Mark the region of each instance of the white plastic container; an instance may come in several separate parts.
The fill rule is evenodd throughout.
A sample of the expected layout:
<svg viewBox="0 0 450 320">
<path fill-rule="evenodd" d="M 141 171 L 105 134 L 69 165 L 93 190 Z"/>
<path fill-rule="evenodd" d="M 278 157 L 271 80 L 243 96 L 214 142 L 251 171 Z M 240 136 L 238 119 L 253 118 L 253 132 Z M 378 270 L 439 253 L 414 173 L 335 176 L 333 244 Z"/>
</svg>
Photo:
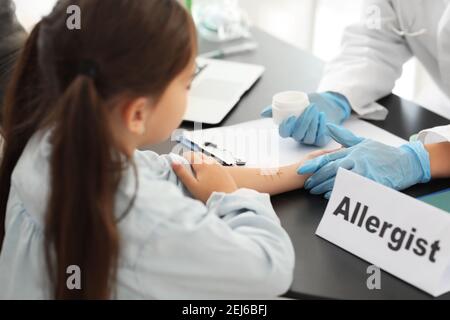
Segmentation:
<svg viewBox="0 0 450 320">
<path fill-rule="evenodd" d="M 276 94 L 273 98 L 272 105 L 272 110 L 273 120 L 275 124 L 279 125 L 286 119 L 292 116 L 300 116 L 305 110 L 309 106 L 310 102 L 306 93 L 295 91 L 287 91 Z"/>
</svg>

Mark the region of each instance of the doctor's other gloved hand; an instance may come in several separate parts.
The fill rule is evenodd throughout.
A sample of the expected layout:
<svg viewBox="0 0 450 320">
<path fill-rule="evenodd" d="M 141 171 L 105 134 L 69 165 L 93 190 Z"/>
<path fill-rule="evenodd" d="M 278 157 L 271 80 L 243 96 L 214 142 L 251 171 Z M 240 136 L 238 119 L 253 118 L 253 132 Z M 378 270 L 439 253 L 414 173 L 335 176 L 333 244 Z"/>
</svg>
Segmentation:
<svg viewBox="0 0 450 320">
<path fill-rule="evenodd" d="M 215 160 L 200 153 L 188 152 L 184 156 L 190 163 L 195 174 L 195 177 L 184 165 L 177 163 L 173 163 L 172 168 L 181 181 L 194 197 L 206 204 L 213 192 L 218 192 L 231 193 L 237 190 L 238 188 L 235 181 L 229 172 Z"/>
<path fill-rule="evenodd" d="M 325 194 L 325 198 L 329 199 L 334 185 L 335 177 L 339 168 L 341 167 L 368 178 L 391 188 L 398 190 L 402 190 L 416 184 L 428 182 L 431 178 L 429 154 L 421 142 L 412 142 L 404 145 L 398 148 L 389 146 L 369 139 L 358 137 L 348 130 L 342 127 L 331 124 L 328 124 L 328 129 L 332 138 L 346 148 L 335 153 L 327 154 L 307 162 L 299 168 L 298 173 L 303 175 L 312 174 L 305 183 L 305 189 L 309 190 L 313 194 Z"/>
<path fill-rule="evenodd" d="M 341 124 L 351 116 L 351 108 L 347 99 L 341 94 L 329 92 L 324 93 L 314 93 L 308 95 L 310 104 L 306 110 L 298 117 L 293 116 L 284 120 L 279 127 L 279 132 L 281 137 L 286 138 L 290 137 L 299 142 L 307 145 L 324 146 L 331 140 L 326 126 L 328 123 L 337 124 Z M 270 106 L 262 110 L 261 117 L 272 117 L 272 107 Z"/>
</svg>

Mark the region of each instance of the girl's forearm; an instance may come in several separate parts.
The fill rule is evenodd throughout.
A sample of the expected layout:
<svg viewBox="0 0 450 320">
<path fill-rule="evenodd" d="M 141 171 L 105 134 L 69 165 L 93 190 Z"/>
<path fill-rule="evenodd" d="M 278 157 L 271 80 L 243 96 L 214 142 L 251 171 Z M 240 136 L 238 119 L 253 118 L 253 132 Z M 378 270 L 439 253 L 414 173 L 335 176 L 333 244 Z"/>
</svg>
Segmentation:
<svg viewBox="0 0 450 320">
<path fill-rule="evenodd" d="M 439 178 L 450 177 L 450 142 L 443 142 L 445 143 L 430 144 L 425 146 L 429 154 L 430 161 L 431 173 L 432 178 Z"/>
<path fill-rule="evenodd" d="M 278 168 L 279 169 L 267 169 L 235 167 L 231 167 L 227 168 L 234 179 L 239 188 L 249 188 L 264 193 L 269 193 L 270 195 L 274 195 L 302 188 L 307 177 L 302 175 L 297 175 L 297 170 L 301 165 L 301 163 L 292 165 Z"/>
</svg>

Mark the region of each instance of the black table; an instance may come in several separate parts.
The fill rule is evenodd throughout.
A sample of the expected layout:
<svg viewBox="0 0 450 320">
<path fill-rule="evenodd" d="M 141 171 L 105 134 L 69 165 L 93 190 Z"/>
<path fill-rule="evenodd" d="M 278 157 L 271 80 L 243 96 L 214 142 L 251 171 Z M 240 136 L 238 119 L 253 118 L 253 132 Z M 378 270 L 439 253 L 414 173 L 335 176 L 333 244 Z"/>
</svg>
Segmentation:
<svg viewBox="0 0 450 320">
<path fill-rule="evenodd" d="M 368 263 L 315 235 L 315 231 L 325 210 L 327 202 L 323 198 L 311 195 L 303 190 L 299 190 L 271 198 L 273 205 L 294 244 L 296 256 L 296 264 L 293 284 L 286 296 L 294 298 L 370 299 L 429 299 L 431 296 L 385 272 L 381 274 L 381 290 L 369 290 L 366 285 Z M 269 35 L 256 28 L 253 33 L 260 46 L 257 51 L 229 58 L 229 60 L 260 64 L 266 67 L 266 73 L 245 96 L 238 105 L 220 125 L 226 126 L 257 119 L 262 108 L 270 103 L 274 93 L 287 90 L 315 91 L 323 71 L 323 62 L 309 53 L 300 50 Z M 450 121 L 419 106 L 393 95 L 389 95 L 378 102 L 389 109 L 390 114 L 387 120 L 372 123 L 396 135 L 405 139 L 425 128 L 448 124 Z M 450 180 L 446 179 L 414 187 L 404 192 L 413 196 L 424 195 L 450 186 Z M 152 149 L 160 153 L 170 152 L 174 142 L 167 142 Z M 200 51 L 204 52 L 217 48 L 217 44 L 200 41 Z M 191 129 L 193 124 L 184 123 L 182 128 Z M 440 297 L 450 299 L 450 293 Z"/>
</svg>

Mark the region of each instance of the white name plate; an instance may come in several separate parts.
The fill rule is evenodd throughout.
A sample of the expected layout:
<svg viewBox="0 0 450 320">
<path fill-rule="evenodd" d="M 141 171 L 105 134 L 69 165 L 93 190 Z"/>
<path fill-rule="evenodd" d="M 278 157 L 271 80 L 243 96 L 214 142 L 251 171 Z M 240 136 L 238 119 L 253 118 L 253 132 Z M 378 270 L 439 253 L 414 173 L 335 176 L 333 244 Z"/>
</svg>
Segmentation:
<svg viewBox="0 0 450 320">
<path fill-rule="evenodd" d="M 438 296 L 450 290 L 450 214 L 358 175 L 344 169 L 339 169 L 336 179 L 334 190 L 324 215 L 316 232 L 317 235 L 329 241 L 413 285 L 434 296 Z"/>
</svg>

